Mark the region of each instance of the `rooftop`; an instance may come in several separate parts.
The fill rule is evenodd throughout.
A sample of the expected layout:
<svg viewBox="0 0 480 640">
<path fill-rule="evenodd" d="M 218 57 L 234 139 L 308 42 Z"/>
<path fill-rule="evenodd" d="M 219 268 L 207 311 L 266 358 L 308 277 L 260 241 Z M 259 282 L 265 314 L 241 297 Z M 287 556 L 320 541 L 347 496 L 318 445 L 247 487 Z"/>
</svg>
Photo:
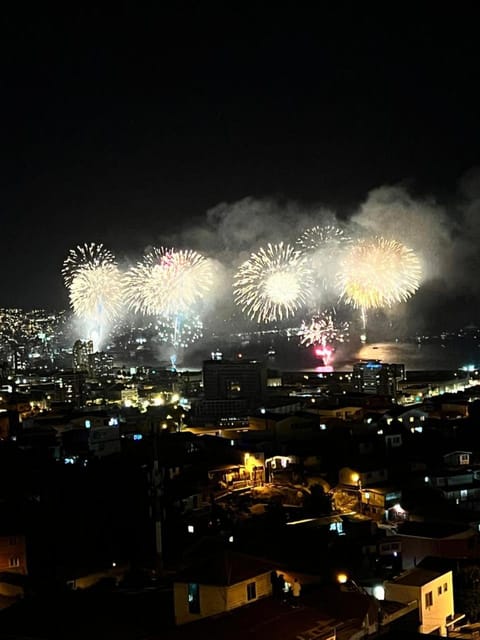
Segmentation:
<svg viewBox="0 0 480 640">
<path fill-rule="evenodd" d="M 403 574 L 391 581 L 392 583 L 411 586 L 422 586 L 427 584 L 442 575 L 442 572 L 435 571 L 430 569 L 416 568 Z"/>
<path fill-rule="evenodd" d="M 175 580 L 177 582 L 197 582 L 201 584 L 229 586 L 271 571 L 273 569 L 273 565 L 256 558 L 229 550 L 222 550 L 215 553 L 206 555 L 178 574 Z"/>
<path fill-rule="evenodd" d="M 461 523 L 425 522 L 407 521 L 398 526 L 398 535 L 403 536 L 407 536 L 429 538 L 438 539 L 443 538 L 447 538 L 464 534 L 470 530 L 470 526 Z"/>
</svg>

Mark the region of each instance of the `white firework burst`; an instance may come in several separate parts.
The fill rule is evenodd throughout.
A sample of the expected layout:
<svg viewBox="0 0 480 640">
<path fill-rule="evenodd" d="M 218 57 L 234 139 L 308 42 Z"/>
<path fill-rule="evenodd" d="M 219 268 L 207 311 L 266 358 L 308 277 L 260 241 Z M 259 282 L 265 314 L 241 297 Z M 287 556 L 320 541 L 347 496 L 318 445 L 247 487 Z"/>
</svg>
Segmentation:
<svg viewBox="0 0 480 640">
<path fill-rule="evenodd" d="M 91 243 L 80 245 L 73 249 L 70 249 L 62 267 L 62 273 L 65 285 L 69 288 L 74 278 L 82 269 L 104 267 L 111 265 L 116 265 L 115 257 L 111 251 L 105 248 L 103 244 Z"/>
<path fill-rule="evenodd" d="M 286 319 L 294 315 L 308 300 L 312 283 L 311 272 L 307 261 L 303 255 L 292 246 L 288 244 L 279 243 L 274 245 L 268 244 L 266 248 L 261 248 L 257 253 L 253 253 L 247 261 L 241 265 L 234 277 L 234 293 L 235 301 L 250 318 L 255 319 L 259 322 L 269 322 Z"/>
<path fill-rule="evenodd" d="M 188 312 L 211 291 L 213 279 L 213 269 L 211 261 L 195 251 L 190 250 L 158 249 L 154 248 L 144 259 L 126 273 L 125 278 L 125 293 L 126 301 L 130 309 L 148 315 L 153 315 L 169 317 Z"/>
</svg>

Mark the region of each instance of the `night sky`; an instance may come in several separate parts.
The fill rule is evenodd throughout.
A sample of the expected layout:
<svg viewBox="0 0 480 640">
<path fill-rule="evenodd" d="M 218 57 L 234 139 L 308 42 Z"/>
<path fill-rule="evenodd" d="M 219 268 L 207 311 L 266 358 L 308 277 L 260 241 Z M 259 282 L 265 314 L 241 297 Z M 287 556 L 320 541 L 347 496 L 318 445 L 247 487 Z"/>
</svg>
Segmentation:
<svg viewBox="0 0 480 640">
<path fill-rule="evenodd" d="M 362 3 L 316 4 L 314 8 L 296 3 L 230 3 L 221 10 L 213 3 L 146 3 L 120 2 L 110 11 L 71 5 L 64 14 L 26 5 L 5 11 L 1 17 L 1 146 L 0 199 L 2 231 L 0 306 L 67 307 L 67 298 L 60 275 L 60 266 L 70 246 L 89 241 L 103 242 L 118 254 L 140 252 L 149 244 L 161 243 L 163 234 L 201 223 L 206 211 L 221 202 L 234 202 L 247 196 L 292 199 L 301 203 L 322 203 L 335 207 L 341 217 L 348 217 L 373 188 L 403 182 L 415 193 L 431 194 L 447 204 L 455 200 L 461 175 L 479 163 L 480 134 L 478 14 L 457 5 L 440 15 L 438 4 L 424 10 L 403 4 L 389 5 L 382 15 Z"/>
</svg>

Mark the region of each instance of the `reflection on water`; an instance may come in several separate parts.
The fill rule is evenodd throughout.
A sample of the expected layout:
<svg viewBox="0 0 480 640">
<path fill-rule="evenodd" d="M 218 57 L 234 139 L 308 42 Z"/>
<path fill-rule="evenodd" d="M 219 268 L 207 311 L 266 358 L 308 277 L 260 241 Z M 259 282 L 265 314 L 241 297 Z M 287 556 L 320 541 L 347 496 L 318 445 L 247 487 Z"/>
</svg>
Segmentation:
<svg viewBox="0 0 480 640">
<path fill-rule="evenodd" d="M 329 365 L 327 366 L 320 366 L 315 368 L 315 371 L 318 373 L 330 373 L 334 371 L 334 370 L 333 366 Z"/>
<path fill-rule="evenodd" d="M 332 370 L 343 371 L 352 370 L 354 363 L 361 359 L 376 359 L 388 363 L 397 363 L 404 364 L 407 370 L 454 370 L 470 364 L 480 367 L 480 349 L 476 340 L 464 338 L 432 341 L 420 343 L 414 342 L 376 342 L 362 344 L 359 339 L 337 344 L 333 353 L 333 363 L 327 362 L 317 355 L 314 348 L 301 345 L 293 339 L 278 338 L 272 347 L 272 340 L 270 336 L 267 343 L 257 342 L 241 346 L 243 359 L 267 361 L 269 368 L 286 371 L 305 371 L 321 373 L 327 373 Z M 216 342 L 196 351 L 192 349 L 187 351 L 182 366 L 186 368 L 201 368 L 205 356 L 220 347 Z M 226 360 L 238 360 L 238 344 L 225 343 L 220 346 Z"/>
<path fill-rule="evenodd" d="M 480 350 L 476 342 L 464 340 L 457 341 L 424 343 L 423 344 L 388 342 L 357 345 L 358 349 L 353 346 L 351 353 L 346 350 L 338 356 L 334 366 L 336 370 L 351 369 L 353 363 L 360 359 L 374 359 L 389 363 L 402 363 L 410 370 L 457 369 L 469 364 L 480 365 Z"/>
</svg>

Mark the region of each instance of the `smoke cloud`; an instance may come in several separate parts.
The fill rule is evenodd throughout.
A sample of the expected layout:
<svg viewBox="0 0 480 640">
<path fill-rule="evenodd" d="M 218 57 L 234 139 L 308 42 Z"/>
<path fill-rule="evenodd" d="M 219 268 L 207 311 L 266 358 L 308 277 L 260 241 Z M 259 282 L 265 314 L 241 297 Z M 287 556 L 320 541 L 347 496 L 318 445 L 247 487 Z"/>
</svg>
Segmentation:
<svg viewBox="0 0 480 640">
<path fill-rule="evenodd" d="M 372 190 L 353 212 L 333 211 L 326 203 L 308 204 L 275 198 L 257 198 L 249 196 L 232 203 L 222 202 L 208 210 L 200 220 L 175 234 L 164 234 L 155 239 L 155 245 L 197 250 L 210 259 L 214 267 L 215 279 L 212 296 L 202 302 L 200 312 L 206 324 L 230 326 L 234 320 L 252 327 L 233 302 L 232 279 L 237 269 L 251 254 L 267 244 L 281 242 L 295 244 L 304 231 L 316 225 L 340 227 L 353 240 L 378 236 L 401 242 L 416 253 L 422 264 L 422 286 L 409 301 L 376 314 L 378 322 L 395 331 L 416 331 L 442 324 L 478 322 L 477 305 L 480 292 L 477 275 L 480 268 L 480 224 L 480 168 L 474 168 L 462 177 L 456 197 L 450 202 L 439 203 L 432 195 L 417 196 L 404 184 L 384 186 Z M 333 283 L 312 297 L 312 307 L 338 303 L 338 291 L 333 286 L 338 265 L 330 256 L 321 256 L 321 262 L 329 265 L 322 276 Z M 339 303 L 339 312 L 353 318 L 357 312 Z M 307 309 L 298 319 L 298 323 L 308 315 Z"/>
</svg>

